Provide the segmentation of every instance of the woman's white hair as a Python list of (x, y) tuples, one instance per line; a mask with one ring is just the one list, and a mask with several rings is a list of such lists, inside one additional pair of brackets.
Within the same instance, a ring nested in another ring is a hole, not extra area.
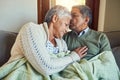
[(50, 22), (53, 16), (53, 15), (57, 15), (59, 18), (66, 17), (70, 17), (71, 19), (71, 14), (67, 8), (59, 5), (55, 5), (57, 6), (52, 7), (47, 13), (45, 17), (44, 21), (48, 23)]

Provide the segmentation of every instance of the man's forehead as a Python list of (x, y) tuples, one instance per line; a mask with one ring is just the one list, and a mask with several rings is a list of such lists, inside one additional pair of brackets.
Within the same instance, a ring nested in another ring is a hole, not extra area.
[(72, 8), (71, 13), (77, 14), (75, 13), (80, 13), (79, 9), (75, 8)]

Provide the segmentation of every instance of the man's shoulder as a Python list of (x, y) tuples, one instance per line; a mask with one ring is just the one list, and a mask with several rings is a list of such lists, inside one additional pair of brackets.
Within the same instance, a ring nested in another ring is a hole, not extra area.
[(92, 34), (97, 35), (105, 35), (105, 33), (103, 33), (103, 32), (90, 29), (90, 31), (88, 31)]
[(87, 34), (87, 37), (92, 38), (99, 38), (106, 37), (106, 34), (100, 31), (96, 31), (91, 29), (87, 32), (86, 36)]

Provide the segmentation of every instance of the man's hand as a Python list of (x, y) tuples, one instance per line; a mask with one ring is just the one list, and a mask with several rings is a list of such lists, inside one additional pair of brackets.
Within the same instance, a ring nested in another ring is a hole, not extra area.
[(88, 48), (85, 46), (83, 47), (79, 47), (74, 50), (80, 57), (80, 58), (84, 57), (87, 53)]

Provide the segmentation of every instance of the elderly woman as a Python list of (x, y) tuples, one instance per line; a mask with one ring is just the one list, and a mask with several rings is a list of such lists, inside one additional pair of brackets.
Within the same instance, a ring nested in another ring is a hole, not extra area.
[[(67, 50), (67, 48), (66, 44), (63, 39), (62, 41), (62, 36), (66, 33), (70, 22), (71, 16), (69, 12), (65, 7), (60, 6), (56, 5), (58, 6), (55, 6), (49, 10), (45, 17), (45, 22), (42, 24), (35, 24), (31, 22), (24, 25), (20, 31), (12, 48), (11, 53), (11, 57), (7, 63), (0, 68), (0, 79), (11, 80), (33, 80), (43, 80), (43, 77), (44, 76), (47, 76), (58, 72), (62, 70), (71, 63), (81, 59), (82, 57), (86, 55), (87, 47), (77, 48), (71, 52)], [(40, 75), (44, 75), (42, 76)]]

